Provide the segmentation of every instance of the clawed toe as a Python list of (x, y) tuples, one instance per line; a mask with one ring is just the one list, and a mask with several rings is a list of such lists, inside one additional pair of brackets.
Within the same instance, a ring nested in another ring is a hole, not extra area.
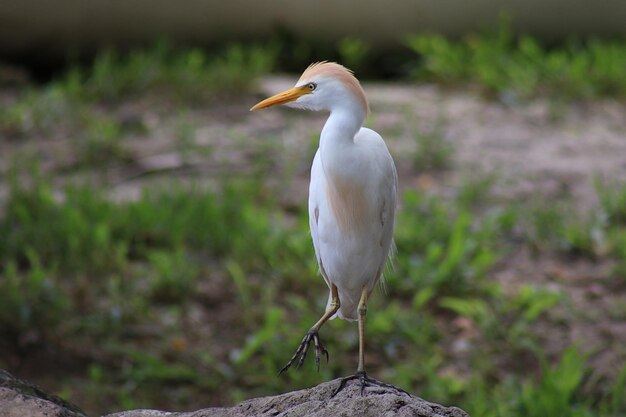
[(364, 395), (364, 391), (366, 386), (371, 387), (380, 387), (389, 389), (400, 392), (409, 396), (411, 395), (404, 390), (400, 388), (393, 385), (384, 383), (368, 376), (365, 371), (359, 371), (353, 375), (346, 377), (342, 378), (339, 385), (330, 398), (334, 397), (342, 390), (347, 386), (347, 382), (353, 380), (358, 379), (360, 386), (360, 393), (362, 397)]
[(317, 371), (319, 372), (320, 360), (321, 355), (325, 355), (328, 363), (329, 356), (328, 352), (320, 340), (318, 331), (310, 330), (304, 337), (296, 351), (285, 366), (278, 372), (281, 374), (290, 368), (296, 362), (296, 369), (299, 369), (303, 364), (308, 352), (312, 340), (313, 341), (315, 353), (315, 362)]

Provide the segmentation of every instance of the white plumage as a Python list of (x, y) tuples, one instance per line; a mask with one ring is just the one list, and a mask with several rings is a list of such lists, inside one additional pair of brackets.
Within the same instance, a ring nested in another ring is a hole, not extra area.
[(314, 64), (305, 70), (295, 87), (258, 103), (252, 111), (278, 104), (314, 110), (326, 110), (331, 113), (321, 133), (319, 146), (312, 165), (309, 195), (309, 220), (314, 247), (321, 273), (330, 289), (329, 300), (325, 314), (308, 332), (297, 351), (283, 370), (287, 369), (299, 358), (297, 366), (302, 365), (311, 341), (315, 342), (316, 362), (318, 366), (320, 353), (328, 354), (319, 340), (318, 330), (325, 322), (336, 315), (346, 320), (359, 320), (360, 349), (358, 374), (364, 384), (364, 324), (367, 301), (381, 275), (392, 244), (397, 188), (397, 175), (393, 160), (381, 136), (372, 130), (362, 126), (369, 109), (364, 93), (359, 83), (349, 70), (336, 63), (324, 62)]
[[(394, 164), (380, 135), (368, 128), (361, 128), (353, 139), (341, 138), (332, 135), (325, 126), (321, 139), (320, 145), (313, 162), (309, 195), (309, 220), (311, 233), (320, 270), (326, 281), (337, 286), (340, 301), (339, 318), (357, 320), (357, 307), (363, 288), (367, 287), (370, 293), (381, 276), (390, 248), (392, 240), (396, 199), (396, 174)], [(331, 117), (327, 123), (337, 123)], [(328, 304), (329, 309), (332, 297), (331, 293)]]

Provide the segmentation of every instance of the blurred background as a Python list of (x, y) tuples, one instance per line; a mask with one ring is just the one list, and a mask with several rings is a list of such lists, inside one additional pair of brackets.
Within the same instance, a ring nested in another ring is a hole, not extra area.
[(366, 125), (382, 133), (398, 166), (401, 192), (396, 230), (397, 253), (387, 272), (385, 288), (375, 292), (368, 314), (368, 373), (426, 399), (463, 408), (473, 416), (623, 416), (626, 412), (626, 63), (626, 4), (622, 1), (432, 1), (256, 2), (66, 1), (0, 3), (0, 367), (75, 403), (92, 416), (132, 408), (187, 410), (230, 404), (255, 396), (275, 395), (355, 372), (358, 344), (356, 325), (335, 319), (321, 330), (331, 358), (317, 373), (310, 358), (300, 371), (276, 375), (326, 305), (327, 289), (317, 270), (308, 229), (306, 204), (309, 169), (326, 115), (278, 108), (250, 114), (248, 109), (263, 97), (291, 86), (310, 62), (333, 59), (353, 69), (362, 81), (373, 111)]

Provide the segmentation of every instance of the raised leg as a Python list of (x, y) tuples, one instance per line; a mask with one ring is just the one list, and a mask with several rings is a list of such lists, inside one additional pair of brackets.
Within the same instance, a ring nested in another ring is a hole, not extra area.
[(316, 367), (319, 373), (320, 359), (321, 354), (325, 355), (328, 362), (328, 352), (321, 342), (319, 336), (319, 330), (325, 322), (329, 320), (338, 310), (340, 308), (340, 304), (337, 287), (333, 284), (331, 287), (331, 308), (311, 327), (302, 340), (299, 346), (294, 354), (283, 368), (278, 372), (281, 374), (291, 367), (297, 360), (296, 369), (300, 368), (304, 362), (311, 342), (312, 340), (314, 343)]

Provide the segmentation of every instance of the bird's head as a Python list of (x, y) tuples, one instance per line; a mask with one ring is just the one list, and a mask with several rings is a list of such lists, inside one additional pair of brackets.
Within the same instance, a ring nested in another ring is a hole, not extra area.
[(294, 87), (290, 89), (263, 100), (250, 109), (252, 111), (283, 104), (293, 107), (314, 110), (327, 110), (331, 111), (341, 108), (362, 112), (364, 118), (367, 114), (369, 109), (367, 100), (360, 84), (351, 71), (337, 63), (324, 61), (312, 64), (306, 69)]

